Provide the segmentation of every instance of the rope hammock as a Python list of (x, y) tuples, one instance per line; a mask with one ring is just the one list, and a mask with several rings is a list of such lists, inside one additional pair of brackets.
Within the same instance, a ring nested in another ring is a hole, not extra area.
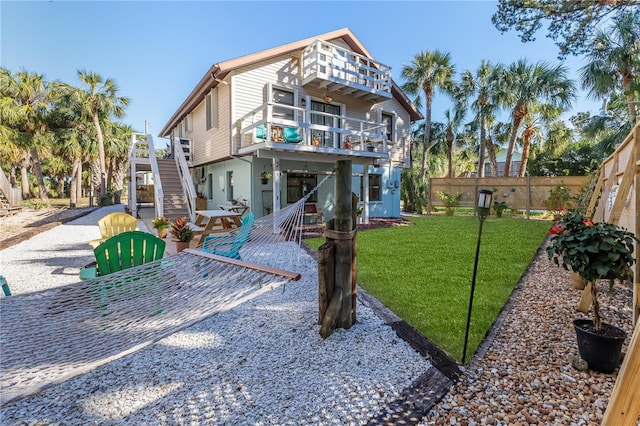
[(300, 248), (305, 201), (331, 176), (327, 176), (310, 193), (294, 204), (255, 221), (248, 240), (240, 251), (242, 260), (230, 259), (191, 249), (163, 259), (94, 279), (32, 293), (0, 298), (0, 349), (0, 407), (36, 393), (140, 349), (212, 315), (232, 308), (263, 293), (300, 278), (300, 274), (291, 271), (297, 269), (302, 252)]

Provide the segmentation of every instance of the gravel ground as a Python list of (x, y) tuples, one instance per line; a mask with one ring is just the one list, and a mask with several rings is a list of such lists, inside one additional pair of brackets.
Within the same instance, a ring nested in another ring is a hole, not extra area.
[[(263, 294), (248, 302), (176, 333), (156, 343), (80, 376), (3, 407), (0, 411), (0, 423), (13, 425), (34, 424), (88, 425), (188, 424), (260, 425), (273, 424), (320, 424), (353, 425), (365, 423), (383, 410), (432, 365), (402, 340), (368, 306), (358, 303), (358, 322), (349, 330), (338, 330), (327, 340), (320, 339), (317, 323), (317, 275), (315, 260), (302, 252), (304, 273), (301, 280)], [(82, 218), (57, 227), (0, 252), (3, 271), (16, 295), (77, 281), (77, 270), (87, 259), (87, 241), (99, 236), (95, 222), (114, 209), (101, 209)]]
[[(324, 342), (317, 337), (314, 262), (309, 263), (310, 272), (300, 282), (288, 284), (285, 291), (274, 290), (226, 313), (215, 316), (140, 351), (0, 410), (0, 424), (364, 424), (430, 366), (365, 307), (359, 304), (358, 325), (347, 331), (339, 331)], [(617, 375), (577, 370), (570, 365), (569, 357), (578, 354), (571, 319), (591, 317), (574, 310), (581, 294), (572, 288), (569, 274), (550, 263), (541, 249), (482, 348), (474, 356), (459, 382), (418, 424), (475, 425), (599, 425)], [(65, 281), (55, 275), (71, 276), (84, 262), (79, 244), (97, 236), (89, 224), (106, 213), (101, 209), (77, 222), (55, 228), (31, 246), (26, 242), (0, 252), (3, 274), (10, 256), (23, 264), (12, 270), (23, 275), (27, 291)], [(607, 281), (601, 282), (600, 297), (604, 318), (631, 334), (631, 286), (617, 284), (610, 293)], [(65, 254), (54, 260), (36, 257), (48, 245)], [(62, 239), (80, 232), (87, 233), (64, 249)]]

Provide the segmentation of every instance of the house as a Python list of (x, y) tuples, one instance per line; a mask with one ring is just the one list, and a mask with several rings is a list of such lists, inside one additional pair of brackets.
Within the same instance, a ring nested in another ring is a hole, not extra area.
[[(410, 128), (412, 123), (423, 118), (417, 109), (391, 78), (391, 68), (375, 60), (350, 30), (346, 28), (215, 64), (205, 74), (162, 129), (159, 135), (179, 142), (173, 146), (182, 146), (196, 192), (205, 198), (200, 206), (214, 209), (239, 200), (246, 202), (258, 218), (297, 201), (315, 187), (324, 176), (332, 174), (337, 160), (352, 160), (352, 189), (363, 203), (364, 217), (400, 217), (400, 195), (399, 186), (401, 170), (409, 166)], [(321, 211), (325, 219), (333, 217), (333, 182), (320, 186), (308, 201)]]
[[(506, 149), (496, 154), (497, 174), (498, 177), (502, 177), (504, 174), (506, 159)], [(520, 168), (522, 155), (520, 152), (514, 151), (512, 157), (512, 161), (510, 171), (510, 176), (517, 176)], [(492, 177), (490, 161), (487, 157), (484, 162), (485, 177)]]

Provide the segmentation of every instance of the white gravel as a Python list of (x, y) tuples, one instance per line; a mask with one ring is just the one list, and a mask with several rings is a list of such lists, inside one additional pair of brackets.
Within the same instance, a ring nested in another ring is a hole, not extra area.
[(100, 232), (97, 225), (98, 220), (110, 213), (124, 211), (124, 206), (121, 204), (100, 208), (87, 215), (34, 236), (28, 240), (0, 251), (0, 274), (6, 278), (12, 294), (22, 294), (77, 282), (80, 268), (94, 260), (93, 253), (88, 241), (100, 238)]
[[(430, 364), (401, 339), (366, 306), (358, 303), (358, 322), (349, 330), (338, 330), (326, 340), (320, 338), (317, 323), (317, 273), (315, 260), (303, 253), (304, 271), (301, 280), (264, 294), (233, 309), (176, 333), (152, 345), (76, 378), (0, 409), (0, 424), (116, 425), (129, 424), (220, 424), (229, 425), (306, 424), (329, 425), (363, 424), (398, 397), (400, 393), (429, 368)], [(113, 209), (103, 208), (82, 218), (57, 227), (0, 252), (1, 272), (8, 280), (15, 295), (77, 281), (78, 269), (93, 259), (86, 241), (100, 237), (95, 222)]]

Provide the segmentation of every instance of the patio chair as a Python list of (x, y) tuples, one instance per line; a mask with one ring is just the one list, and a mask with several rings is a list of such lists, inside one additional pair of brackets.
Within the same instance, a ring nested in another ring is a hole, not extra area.
[(255, 218), (254, 212), (249, 212), (242, 220), (242, 224), (238, 232), (233, 234), (215, 235), (210, 235), (205, 238), (202, 249), (203, 251), (217, 255), (236, 259), (240, 259), (240, 250), (244, 244), (249, 240), (249, 237)]
[(303, 140), (302, 139), (301, 133), (299, 128), (285, 127), (283, 130), (284, 143), (299, 143)]
[(137, 266), (160, 259), (164, 256), (165, 247), (166, 245), (165, 241), (151, 234), (140, 231), (125, 231), (108, 239), (94, 248), (96, 267), (87, 267), (80, 270), (80, 279), (84, 280), (106, 275), (119, 271)]
[(118, 212), (116, 213), (112, 213), (107, 215), (98, 221), (98, 225), (101, 233), (101, 238), (88, 242), (94, 248), (111, 237), (127, 231), (132, 231), (136, 230), (137, 224), (137, 219), (129, 214)]

